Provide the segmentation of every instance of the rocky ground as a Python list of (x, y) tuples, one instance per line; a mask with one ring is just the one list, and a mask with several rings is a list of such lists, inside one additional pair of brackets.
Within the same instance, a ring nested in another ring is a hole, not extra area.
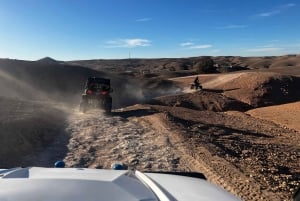
[(123, 118), (124, 113), (120, 113), (121, 115), (106, 116), (101, 111), (92, 111), (87, 114), (75, 113), (69, 120), (70, 122), (68, 130), (73, 134), (68, 146), (69, 151), (65, 158), (68, 166), (73, 167), (106, 168), (111, 168), (111, 166), (114, 162), (123, 163), (129, 166), (130, 169), (145, 169), (168, 170), (177, 170), (180, 158), (180, 156), (175, 153), (168, 144), (168, 136), (162, 136), (150, 127), (144, 125), (137, 118)]
[[(176, 109), (168, 107), (163, 107), (159, 106), (157, 110), (165, 112), (170, 126), (181, 132), (181, 136), (185, 139), (186, 145), (195, 156), (199, 156), (203, 149), (206, 149), (213, 157), (217, 156), (221, 161), (211, 163), (211, 159), (209, 160), (210, 166), (216, 170), (218, 174), (228, 181), (234, 181), (234, 176), (223, 171), (222, 166), (233, 167), (232, 170), (238, 170), (247, 178), (240, 183), (238, 181), (228, 184), (232, 187), (236, 185), (237, 190), (246, 185), (248, 181), (255, 180), (257, 189), (253, 191), (247, 188), (236, 193), (245, 200), (288, 200), (291, 194), (299, 184), (299, 171), (300, 173), (299, 164), (300, 153), (299, 144), (299, 132), (270, 122), (254, 118), (243, 113), (237, 112), (213, 113), (215, 112), (189, 110), (184, 108)], [(252, 194), (253, 198), (248, 196)], [(231, 165), (224, 165), (229, 163)]]

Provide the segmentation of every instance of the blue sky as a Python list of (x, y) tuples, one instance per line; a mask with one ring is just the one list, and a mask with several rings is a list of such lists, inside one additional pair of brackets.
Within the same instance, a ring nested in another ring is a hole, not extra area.
[(250, 1), (246, 0), (0, 0), (0, 58), (12, 58), (30, 60), (35, 60), (48, 56), (60, 60), (93, 59), (116, 59), (128, 58), (130, 53), (131, 58), (142, 58), (187, 57), (207, 55), (216, 56), (224, 55), (249, 56), (262, 56), (292, 54), (300, 54), (300, 0), (254, 0)]

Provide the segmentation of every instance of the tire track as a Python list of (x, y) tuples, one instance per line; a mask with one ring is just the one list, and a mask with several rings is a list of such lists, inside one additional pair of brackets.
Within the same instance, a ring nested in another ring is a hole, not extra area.
[(180, 156), (180, 162), (179, 166), (183, 167), (183, 169), (187, 171), (191, 171), (200, 172), (204, 174), (210, 182), (214, 183), (222, 187), (231, 193), (239, 197), (243, 200), (255, 201), (274, 200), (281, 200), (277, 196), (270, 193), (264, 192), (258, 183), (254, 179), (247, 177), (235, 167), (231, 164), (225, 160), (221, 158), (216, 156), (212, 156), (209, 151), (202, 147), (195, 145), (193, 141), (186, 141), (179, 132), (179, 131), (175, 129), (171, 129), (167, 124), (171, 122), (166, 122), (168, 118), (167, 114), (161, 113), (159, 114), (141, 118), (149, 125), (155, 125), (152, 127), (162, 134), (168, 136), (171, 145), (173, 150), (176, 154)]

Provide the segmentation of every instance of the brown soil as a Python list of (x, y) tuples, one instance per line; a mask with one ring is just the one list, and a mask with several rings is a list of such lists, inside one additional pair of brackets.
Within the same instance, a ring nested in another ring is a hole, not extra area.
[(241, 111), (245, 111), (251, 108), (251, 106), (247, 104), (234, 99), (230, 98), (226, 96), (222, 93), (222, 90), (203, 90), (192, 93), (190, 93), (179, 95), (174, 96), (174, 95), (159, 97), (157, 98), (152, 102), (161, 105), (171, 106), (182, 107), (198, 110), (222, 111), (234, 110)]
[[(299, 184), (299, 141), (300, 140), (299, 133), (289, 129), (267, 121), (254, 118), (239, 112), (226, 112), (218, 113), (207, 111), (197, 111), (184, 108), (179, 108), (160, 106), (152, 106), (159, 111), (164, 113), (169, 126), (175, 130), (182, 138), (185, 143), (185, 147), (192, 153), (189, 154), (199, 161), (206, 160), (208, 166), (216, 172), (213, 176), (220, 175), (225, 182), (221, 185), (225, 188), (230, 188), (232, 192), (238, 195), (244, 200), (288, 200), (292, 193)], [(207, 160), (206, 156), (201, 157), (203, 150), (208, 151), (211, 158)], [(240, 171), (238, 178), (227, 172)], [(213, 162), (213, 158), (218, 158), (217, 162)], [(239, 180), (240, 176), (246, 180)], [(254, 187), (255, 185), (256, 189), (250, 189)]]
[[(0, 164), (0, 168), (7, 168), (25, 166), (31, 166), (35, 163), (32, 159), (27, 160), (26, 157), (42, 150), (54, 142), (58, 137), (62, 140), (60, 146), (61, 147), (67, 143), (68, 136), (64, 130), (65, 128), (65, 122), (66, 114), (62, 111), (54, 107), (54, 105), (38, 102), (28, 101), (24, 101), (16, 99), (6, 98), (0, 97)], [(62, 148), (58, 154), (61, 158), (67, 150)]]
[(300, 109), (300, 102), (294, 102), (296, 103), (292, 103), (280, 105), (266, 107), (250, 110), (246, 113), (254, 117), (261, 119), (263, 119), (274, 122), (275, 123), (284, 127), (296, 130), (296, 131), (300, 132), (300, 113), (299, 115)]

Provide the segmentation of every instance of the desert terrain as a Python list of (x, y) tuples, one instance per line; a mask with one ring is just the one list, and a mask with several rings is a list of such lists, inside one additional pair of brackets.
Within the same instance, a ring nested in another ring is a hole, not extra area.
[[(220, 186), (243, 200), (290, 200), (293, 193), (300, 184), (300, 90), (300, 55), (289, 55), (277, 57), (212, 57), (216, 68), (214, 73), (200, 74), (195, 70), (202, 58), (166, 59), (98, 60), (78, 61), (56, 61), (50, 58), (45, 58), (38, 61), (27, 61), (0, 59), (0, 120), (0, 168), (10, 168), (18, 166), (35, 166), (52, 167), (55, 161), (64, 159), (67, 167), (108, 168), (115, 162), (126, 164), (129, 169), (137, 169), (143, 171), (178, 171), (201, 172), (206, 176), (207, 180)], [(90, 76), (110, 77), (113, 89), (113, 110), (111, 115), (106, 115), (100, 110), (92, 110), (82, 114), (78, 108), (85, 81)], [(198, 91), (189, 89), (195, 77), (199, 76), (203, 89)]]

